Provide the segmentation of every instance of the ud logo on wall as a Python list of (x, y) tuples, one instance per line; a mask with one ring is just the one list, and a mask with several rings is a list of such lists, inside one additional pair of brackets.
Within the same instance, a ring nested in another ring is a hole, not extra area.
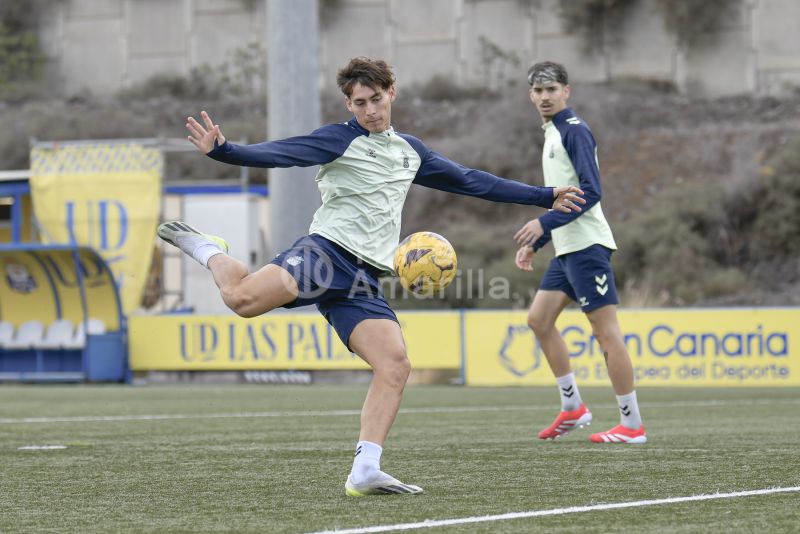
[(508, 325), (505, 336), (498, 352), (499, 363), (510, 373), (516, 377), (523, 377), (540, 368), (541, 364), (542, 352), (530, 328), (526, 325)]
[(55, 244), (74, 244), (92, 247), (99, 252), (111, 269), (121, 294), (123, 311), (127, 313), (139, 306), (153, 255), (153, 238), (158, 222), (161, 198), (161, 179), (163, 160), (160, 150), (132, 144), (98, 144), (87, 145), (68, 145), (51, 148), (34, 148), (31, 153), (31, 187), (34, 212), (40, 227), (43, 242)]

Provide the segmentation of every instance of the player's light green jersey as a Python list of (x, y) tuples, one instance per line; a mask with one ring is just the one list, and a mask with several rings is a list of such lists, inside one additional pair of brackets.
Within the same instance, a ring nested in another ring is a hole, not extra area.
[(582, 206), (582, 212), (567, 213), (550, 211), (539, 219), (547, 235), (534, 244), (535, 249), (541, 248), (551, 237), (557, 256), (582, 250), (598, 243), (612, 250), (617, 248), (610, 228), (604, 216), (600, 202), (601, 188), (596, 144), (589, 128), (582, 120), (575, 116), (571, 109), (567, 108), (558, 113), (554, 118), (543, 125), (545, 136), (542, 158), (545, 185), (554, 187), (565, 186), (576, 186), (583, 190), (586, 204)]
[(318, 234), (335, 242), (370, 263), (385, 270), (392, 270), (394, 252), (400, 237), (401, 212), (407, 194), (421, 163), (421, 158), (406, 140), (390, 131), (355, 138), (339, 158), (321, 166), (316, 178), (323, 203), (315, 213), (309, 230), (309, 234)]
[(466, 168), (430, 150), (418, 139), (409, 135), (396, 133), (393, 129), (378, 133), (369, 132), (352, 119), (346, 123), (326, 125), (308, 135), (244, 146), (226, 142), (207, 154), (217, 160), (234, 164), (262, 167), (283, 167), (321, 165), (316, 178), (323, 203), (315, 214), (308, 233), (320, 235), (338, 244), (363, 260), (385, 271), (393, 271), (393, 256), (399, 241), (402, 206), (412, 183), (440, 190), (502, 202), (551, 207), (553, 203), (552, 188), (532, 186), (498, 177), (483, 171)]

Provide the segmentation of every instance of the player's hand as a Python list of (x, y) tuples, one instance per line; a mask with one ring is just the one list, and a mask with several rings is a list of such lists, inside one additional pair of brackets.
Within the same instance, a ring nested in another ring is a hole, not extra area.
[(534, 254), (533, 247), (528, 245), (524, 245), (517, 251), (516, 256), (515, 262), (517, 267), (523, 271), (532, 272), (533, 270), (532, 262)]
[(555, 199), (553, 203), (552, 209), (561, 211), (567, 213), (574, 211), (579, 212), (583, 210), (576, 204), (585, 204), (586, 200), (581, 197), (584, 194), (582, 190), (574, 186), (564, 186), (562, 187), (555, 187), (553, 190), (553, 194)]
[(518, 246), (531, 245), (543, 235), (544, 233), (543, 227), (538, 219), (534, 219), (525, 224), (514, 236), (514, 240)]
[(219, 125), (214, 124), (207, 112), (201, 110), (201, 118), (204, 125), (197, 121), (192, 117), (187, 118), (186, 128), (189, 132), (188, 140), (205, 154), (209, 153), (214, 147), (214, 141), (221, 145), (225, 143), (225, 138), (221, 132)]

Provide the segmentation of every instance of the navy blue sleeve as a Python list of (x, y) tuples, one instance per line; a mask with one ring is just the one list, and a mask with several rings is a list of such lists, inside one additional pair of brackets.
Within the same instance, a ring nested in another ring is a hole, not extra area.
[(551, 208), (554, 200), (552, 188), (533, 186), (499, 177), (484, 171), (467, 168), (429, 149), (420, 141), (412, 136), (402, 135), (420, 156), (422, 162), (412, 183), (435, 189), (463, 195), (472, 196), (496, 202), (524, 204)]
[(249, 145), (239, 145), (226, 141), (221, 147), (215, 143), (215, 148), (206, 155), (220, 162), (243, 166), (272, 168), (277, 167), (305, 167), (329, 163), (342, 155), (350, 144), (360, 133), (346, 124), (328, 124), (307, 135)]
[(559, 211), (551, 211), (539, 218), (541, 224), (547, 234), (553, 229), (564, 226), (592, 208), (601, 198), (601, 187), (599, 170), (596, 159), (596, 143), (590, 131), (585, 124), (571, 125), (567, 123), (556, 124), (561, 134), (563, 144), (576, 172), (579, 182), (579, 186), (584, 192), (583, 199), (587, 202), (581, 206), (582, 211), (566, 213)]
[(543, 247), (552, 240), (552, 236), (549, 230), (546, 230), (544, 234), (537, 240), (531, 245), (534, 251), (537, 251)]

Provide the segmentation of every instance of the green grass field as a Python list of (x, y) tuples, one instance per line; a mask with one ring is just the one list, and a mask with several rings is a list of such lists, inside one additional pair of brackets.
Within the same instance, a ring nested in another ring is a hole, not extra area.
[[(798, 532), (800, 528), (800, 390), (788, 389), (640, 389), (639, 398), (650, 440), (643, 446), (589, 444), (587, 429), (578, 430), (558, 442), (540, 442), (534, 433), (551, 421), (558, 406), (555, 388), (480, 389), (457, 387), (410, 387), (382, 458), (382, 468), (405, 481), (425, 487), (425, 495), (346, 498), (343, 485), (351, 463), (365, 387), (225, 386), (75, 387), (0, 386), (0, 532), (311, 532), (551, 510), (552, 515), (506, 519), (491, 518), (422, 529), (426, 532)], [(787, 492), (565, 513), (564, 508), (759, 490), (769, 488), (795, 488)], [(604, 430), (618, 421), (611, 389), (583, 389), (583, 396), (596, 418), (591, 430)], [(33, 445), (65, 445), (61, 450), (20, 450)]]

